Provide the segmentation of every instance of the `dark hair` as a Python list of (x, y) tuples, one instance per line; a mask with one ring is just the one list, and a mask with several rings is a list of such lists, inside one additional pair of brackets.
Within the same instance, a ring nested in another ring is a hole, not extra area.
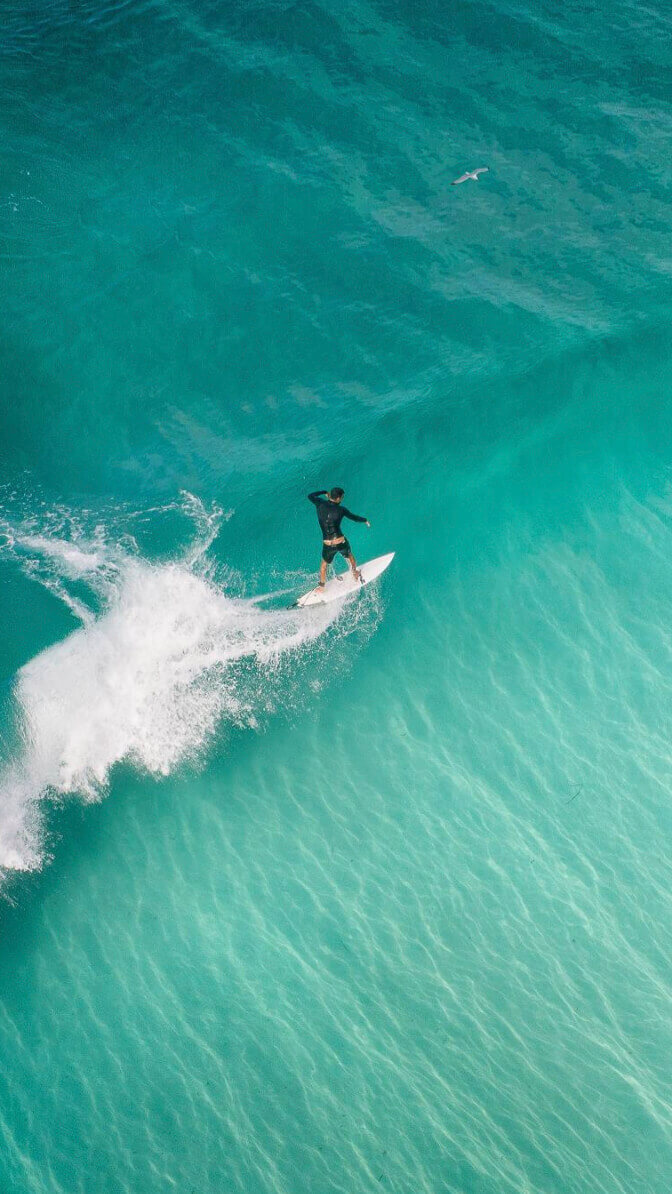
[(329, 496), (332, 500), (336, 500), (341, 499), (344, 495), (344, 490), (339, 487), (335, 487), (330, 490)]

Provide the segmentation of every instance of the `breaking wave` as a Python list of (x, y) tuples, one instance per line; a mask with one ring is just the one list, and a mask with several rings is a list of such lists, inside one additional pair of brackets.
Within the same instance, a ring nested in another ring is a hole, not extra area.
[(333, 606), (306, 617), (305, 611), (261, 608), (257, 602), (234, 594), (205, 557), (224, 515), (221, 510), (208, 511), (188, 494), (183, 507), (196, 523), (197, 535), (178, 561), (152, 563), (132, 548), (129, 538), (113, 543), (99, 526), (89, 538), (74, 521), (45, 529), (3, 527), (5, 545), (26, 573), (52, 591), (71, 611), (81, 624), (62, 641), (50, 646), (20, 669), (12, 686), (17, 739), (0, 778), (0, 870), (38, 868), (45, 859), (43, 800), (75, 792), (88, 801), (105, 795), (112, 767), (123, 760), (154, 776), (167, 775), (185, 760), (196, 758), (221, 721), (256, 727), (260, 715), (274, 708), (282, 691), (285, 704), (291, 665), (339, 616)]

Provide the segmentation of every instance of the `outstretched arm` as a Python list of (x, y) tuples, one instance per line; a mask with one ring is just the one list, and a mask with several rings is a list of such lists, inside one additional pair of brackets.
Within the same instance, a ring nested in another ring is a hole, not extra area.
[(318, 499), (326, 495), (327, 491), (325, 489), (320, 491), (314, 491), (308, 495), (308, 499), (315, 504), (317, 504)]
[(348, 509), (341, 506), (342, 515), (349, 519), (356, 522), (369, 524), (369, 520), (365, 517), (356, 515), (348, 510)]

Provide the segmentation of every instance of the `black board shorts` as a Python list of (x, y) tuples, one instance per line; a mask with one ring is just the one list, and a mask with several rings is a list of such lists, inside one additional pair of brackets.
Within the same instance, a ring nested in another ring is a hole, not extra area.
[(347, 559), (351, 554), (351, 547), (346, 537), (342, 542), (335, 544), (329, 545), (323, 542), (322, 559), (328, 564), (332, 563), (337, 554), (341, 554)]

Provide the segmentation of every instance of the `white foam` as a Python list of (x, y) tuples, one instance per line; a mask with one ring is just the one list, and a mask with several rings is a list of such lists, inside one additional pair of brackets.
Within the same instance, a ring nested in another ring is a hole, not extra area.
[(182, 510), (193, 519), (196, 527), (196, 536), (185, 558), (185, 562), (191, 566), (202, 560), (211, 545), (217, 536), (223, 520), (228, 520), (232, 515), (232, 511), (226, 512), (214, 502), (209, 511), (200, 498), (185, 490), (181, 492), (182, 501), (181, 506)]
[(87, 574), (96, 571), (105, 561), (103, 550), (90, 547), (86, 549), (65, 540), (36, 535), (24, 535), (15, 540), (18, 544), (28, 550), (57, 562), (64, 575), (72, 579), (78, 579)]
[[(184, 564), (151, 564), (138, 558), (117, 559), (112, 575), (104, 551), (69, 550), (52, 542), (38, 548), (60, 559), (63, 571), (72, 575), (104, 569), (106, 592), (104, 611), (30, 661), (18, 674), (14, 691), (23, 732), (19, 756), (0, 779), (0, 868), (35, 868), (43, 858), (40, 830), (39, 802), (48, 794), (77, 792), (87, 799), (97, 799), (104, 793), (112, 766), (125, 759), (153, 775), (164, 775), (200, 750), (222, 716), (239, 723), (254, 724), (260, 695), (267, 706), (270, 687), (265, 683), (269, 662), (319, 636), (334, 617), (308, 618), (300, 611), (265, 611), (248, 602), (227, 596), (213, 583)], [(239, 661), (248, 657), (256, 662), (251, 669), (241, 669)]]

